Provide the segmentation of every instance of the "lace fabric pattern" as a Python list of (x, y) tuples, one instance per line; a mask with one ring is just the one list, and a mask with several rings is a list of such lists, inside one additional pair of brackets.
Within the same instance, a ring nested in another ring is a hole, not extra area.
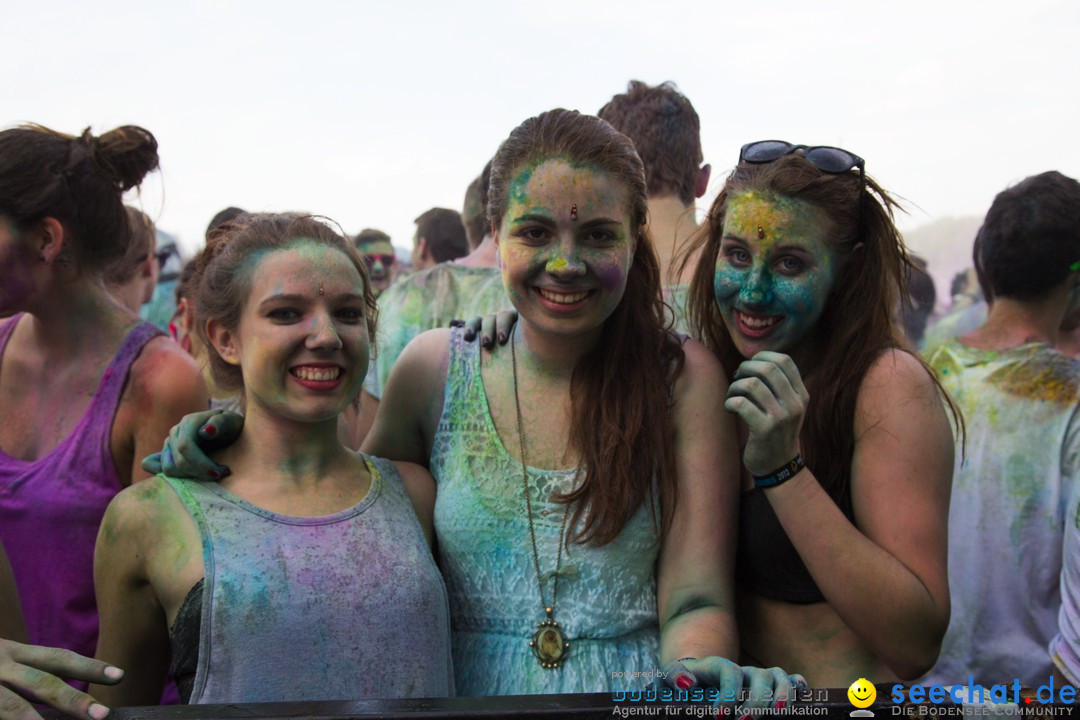
[[(659, 639), (654, 571), (659, 549), (658, 531), (648, 507), (640, 507), (616, 539), (603, 547), (570, 543), (563, 553), (555, 615), (572, 647), (566, 662), (557, 670), (542, 669), (530, 652), (529, 639), (544, 616), (533, 558), (519, 460), (503, 446), (491, 417), (481, 378), (479, 343), (464, 343), (460, 328), (452, 332), (444, 408), (432, 446), (431, 470), (439, 485), (434, 518), (439, 541), (440, 564), (450, 596), (454, 663), (458, 695), (472, 695), (599, 692), (642, 686), (647, 680), (625, 678), (630, 674), (653, 671), (657, 668)], [(576, 471), (527, 468), (546, 601), (550, 604), (559, 537), (565, 506), (552, 501), (552, 494), (572, 488)]]

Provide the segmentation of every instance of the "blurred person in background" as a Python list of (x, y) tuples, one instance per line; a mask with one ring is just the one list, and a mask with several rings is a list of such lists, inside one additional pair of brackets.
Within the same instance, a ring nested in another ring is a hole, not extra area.
[[(1055, 350), (1061, 328), (1076, 320), (1080, 297), (1080, 183), (1055, 171), (1028, 178), (997, 195), (978, 233), (979, 269), (987, 294), (993, 298), (986, 323), (974, 331), (944, 343), (927, 357), (962, 412), (967, 426), (964, 453), (957, 453), (949, 515), (949, 584), (953, 610), (938, 662), (922, 683), (947, 685), (964, 682), (972, 674), (976, 683), (989, 686), (1006, 678), (1017, 678), (1026, 686), (1045, 684), (1053, 668), (1046, 649), (1058, 628), (1063, 539), (1075, 516), (1072, 500), (1080, 474), (1080, 361)], [(1075, 674), (1078, 643), (1074, 633), (1057, 646), (1059, 657)], [(1061, 612), (1073, 623), (1080, 619), (1074, 599)]]
[[(412, 339), (426, 330), (448, 326), (451, 320), (469, 318), (512, 307), (503, 289), (501, 274), (495, 265), (496, 251), (486, 210), (490, 165), (489, 161), (481, 174), (467, 187), (463, 204), (463, 213), (457, 221), (469, 246), (470, 254), (436, 264), (403, 277), (385, 292), (380, 301), (378, 352), (358, 400), (344, 414), (344, 431), (351, 447), (359, 448), (371, 427), (385, 384), (398, 357)], [(426, 213), (417, 219), (419, 238), (427, 231)], [(457, 233), (445, 210), (442, 214), (453, 233), (440, 231), (440, 235)]]
[(354, 237), (354, 241), (364, 258), (367, 266), (372, 288), (377, 297), (393, 283), (399, 272), (398, 262), (390, 236), (380, 230), (367, 228)]
[(131, 226), (131, 243), (123, 256), (109, 266), (104, 275), (106, 285), (111, 295), (132, 312), (139, 312), (142, 306), (151, 300), (157, 285), (160, 267), (156, 251), (156, 229), (153, 222), (146, 214), (132, 207), (125, 207)]
[(411, 255), (413, 271), (417, 272), (433, 267), (439, 263), (455, 260), (468, 254), (470, 250), (461, 214), (457, 211), (443, 208), (432, 208), (423, 213), (414, 221), (417, 227), (413, 240), (413, 249)]
[(693, 258), (679, 270), (677, 260), (690, 238), (699, 228), (695, 213), (695, 201), (705, 194), (711, 174), (711, 165), (704, 164), (700, 135), (700, 120), (690, 101), (670, 81), (654, 87), (633, 79), (629, 84), (626, 92), (615, 96), (599, 110), (598, 115), (632, 140), (645, 168), (648, 190), (649, 222), (648, 226), (661, 264), (661, 279), (665, 300), (673, 310), (675, 330), (686, 333), (686, 297), (697, 260)]

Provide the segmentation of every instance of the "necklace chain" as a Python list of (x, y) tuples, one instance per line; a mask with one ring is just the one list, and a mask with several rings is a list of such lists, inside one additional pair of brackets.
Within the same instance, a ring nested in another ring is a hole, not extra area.
[(519, 452), (530, 537), (538, 588), (542, 605), (546, 615), (546, 620), (540, 623), (530, 645), (543, 668), (552, 669), (560, 666), (570, 646), (564, 639), (562, 633), (553, 617), (556, 604), (562, 553), (569, 507), (565, 506), (560, 530), (551, 605), (546, 604), (540, 566), (527, 473), (525, 446), (519, 388), (516, 355), (515, 332), (511, 332), (511, 349), (514, 393), (517, 427), (519, 439)]

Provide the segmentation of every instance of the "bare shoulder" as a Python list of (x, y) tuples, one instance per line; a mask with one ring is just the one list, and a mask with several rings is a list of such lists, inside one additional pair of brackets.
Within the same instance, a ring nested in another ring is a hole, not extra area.
[(173, 396), (187, 397), (196, 392), (206, 393), (195, 359), (176, 343), (162, 335), (149, 341), (132, 364), (129, 374), (128, 390), (136, 400), (148, 400), (160, 402), (162, 398)]
[(175, 517), (187, 514), (180, 499), (163, 478), (157, 476), (129, 486), (116, 495), (107, 507), (101, 528), (101, 538), (105, 543), (127, 542), (148, 543), (160, 535), (163, 527), (170, 525)]
[(409, 363), (429, 366), (444, 364), (449, 355), (449, 350), (451, 330), (447, 328), (436, 328), (421, 333), (411, 340), (402, 353), (401, 358), (407, 358)]
[(721, 404), (723, 396), (727, 389), (727, 384), (721, 363), (712, 352), (699, 342), (693, 339), (686, 339), (682, 346), (684, 354), (684, 363), (675, 385), (675, 395), (677, 400), (705, 393)]
[(875, 418), (903, 407), (925, 405), (941, 405), (940, 391), (930, 371), (917, 357), (902, 349), (892, 348), (881, 353), (868, 370), (860, 386), (857, 403), (857, 423), (861, 420), (871, 421)]

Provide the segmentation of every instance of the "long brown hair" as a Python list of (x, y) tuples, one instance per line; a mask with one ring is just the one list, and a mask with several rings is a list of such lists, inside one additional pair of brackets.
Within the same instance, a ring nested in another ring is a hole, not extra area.
[(653, 510), (654, 481), (658, 484), (663, 511), (659, 524), (666, 529), (676, 501), (676, 469), (670, 391), (684, 360), (680, 343), (666, 330), (665, 309), (661, 299), (659, 263), (645, 227), (648, 213), (644, 169), (631, 141), (599, 118), (557, 108), (525, 121), (502, 143), (492, 163), (487, 215), (494, 225), (500, 225), (508, 204), (508, 188), (514, 175), (526, 165), (554, 158), (594, 168), (612, 176), (627, 189), (631, 205), (631, 232), (637, 243), (623, 298), (604, 323), (600, 340), (578, 362), (572, 377), (570, 442), (588, 471), (581, 487), (557, 499), (574, 505), (570, 527), (581, 525), (573, 540), (601, 545), (611, 542), (643, 502)]
[[(717, 354), (730, 378), (743, 360), (726, 329), (715, 299), (713, 280), (729, 198), (750, 192), (805, 201), (822, 212), (829, 222), (827, 241), (842, 257), (836, 279), (821, 316), (808, 341), (806, 356), (815, 360), (804, 379), (810, 399), (801, 435), (804, 458), (825, 490), (842, 508), (849, 500), (851, 462), (855, 447), (854, 425), (856, 401), (864, 376), (882, 352), (905, 345), (891, 313), (903, 289), (905, 268), (911, 265), (893, 218), (898, 203), (872, 179), (866, 176), (864, 184), (856, 171), (834, 174), (822, 172), (797, 153), (763, 164), (739, 163), (711, 207), (706, 221), (687, 249), (685, 259), (701, 253), (689, 290), (689, 313), (692, 332)], [(963, 419), (929, 366), (916, 356), (945, 398), (960, 429)]]

